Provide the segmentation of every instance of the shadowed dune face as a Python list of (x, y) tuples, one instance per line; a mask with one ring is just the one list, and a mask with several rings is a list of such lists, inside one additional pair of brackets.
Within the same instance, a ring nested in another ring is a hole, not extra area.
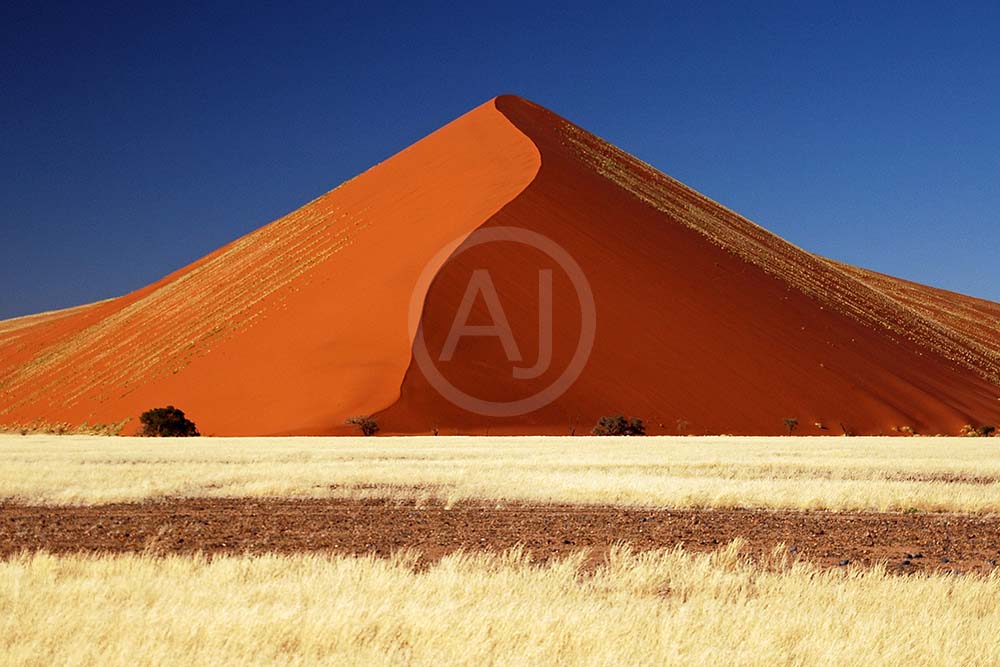
[[(548, 433), (587, 432), (599, 416), (619, 411), (643, 417), (652, 433), (781, 434), (786, 416), (799, 419), (799, 433), (887, 433), (904, 426), (925, 433), (954, 433), (965, 423), (1000, 422), (1000, 306), (832, 262), (795, 247), (535, 104), (509, 95), (483, 105), (378, 166), (290, 214), (136, 293), (76, 309), (0, 322), (0, 422), (115, 422), (169, 402), (184, 408), (207, 435), (319, 434), (343, 432), (345, 416), (376, 412), (385, 433)], [(509, 237), (482, 242), (483, 234), (507, 234), (525, 229), (554, 243), (582, 275), (589, 295), (585, 299), (564, 257)], [(505, 412), (503, 406), (538, 395), (528, 410)], [(589, 323), (594, 325), (592, 344), (580, 344)], [(455, 323), (481, 335), (455, 336)], [(432, 383), (415, 350), (433, 367)], [(565, 390), (543, 393), (569, 377)]]
[[(556, 401), (530, 414), (506, 419), (484, 419), (444, 400), (412, 364), (398, 402), (380, 415), (387, 429), (404, 432), (447, 426), (461, 432), (563, 433), (588, 430), (600, 415), (618, 412), (644, 417), (651, 432), (776, 434), (784, 431), (784, 417), (796, 417), (803, 433), (888, 432), (905, 425), (921, 432), (955, 433), (964, 423), (998, 419), (1000, 390), (996, 385), (997, 328), (956, 326), (955, 316), (945, 316), (948, 299), (927, 300), (921, 309), (864, 273), (836, 265), (792, 246), (543, 109), (517, 98), (503, 97), (497, 106), (539, 147), (543, 166), (532, 184), (485, 225), (529, 228), (559, 242), (585, 270), (595, 297), (598, 330), (590, 360), (579, 379)], [(546, 262), (496, 243), (462, 255), (443, 267), (427, 298), (422, 327), (432, 352), (446, 341), (465, 288), (474, 270), (491, 272), (512, 330), (523, 336), (525, 350), (537, 351), (537, 272)], [(463, 339), (451, 360), (437, 364), (455, 385), (480, 388), (480, 394), (495, 400), (514, 400), (537, 391), (567, 360), (578, 339), (580, 312), (571, 288), (554, 289), (553, 370), (532, 383), (514, 379), (506, 353), (496, 339)], [(965, 311), (967, 324), (983, 310), (996, 307), (984, 302)], [(482, 300), (474, 311), (478, 322), (490, 322), (490, 314)]]

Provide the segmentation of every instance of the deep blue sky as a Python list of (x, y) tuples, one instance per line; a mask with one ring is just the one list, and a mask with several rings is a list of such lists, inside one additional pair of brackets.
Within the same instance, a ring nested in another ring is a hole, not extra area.
[(134, 290), (310, 200), (498, 93), (516, 92), (550, 108), (799, 245), (836, 259), (1000, 301), (1000, 4), (993, 2), (955, 7), (932, 3), (706, 3), (520, 5), (513, 2), (418, 8), (339, 3), (207, 4), (185, 8), (40, 4), (0, 7), (0, 318), (73, 305)]

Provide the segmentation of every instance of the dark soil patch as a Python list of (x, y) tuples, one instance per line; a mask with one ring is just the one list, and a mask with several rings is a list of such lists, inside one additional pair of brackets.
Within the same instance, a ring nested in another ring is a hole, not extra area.
[(591, 506), (464, 503), (448, 509), (439, 503), (421, 507), (395, 501), (326, 499), (177, 499), (168, 501), (76, 507), (29, 506), (0, 503), (0, 557), (26, 550), (59, 553), (115, 553), (148, 551), (154, 553), (263, 553), (324, 552), (387, 555), (402, 548), (416, 550), (430, 561), (460, 549), (500, 551), (520, 544), (538, 560), (545, 560), (588, 547), (598, 559), (615, 543), (626, 542), (639, 550), (674, 547), (679, 544), (694, 552), (712, 551), (738, 537), (747, 541), (745, 552), (756, 558), (767, 554), (781, 542), (798, 558), (826, 567), (841, 567), (843, 562), (866, 566), (885, 560), (894, 571), (990, 572), (1000, 560), (1000, 517), (950, 514), (914, 514), (714, 509), (657, 510)]

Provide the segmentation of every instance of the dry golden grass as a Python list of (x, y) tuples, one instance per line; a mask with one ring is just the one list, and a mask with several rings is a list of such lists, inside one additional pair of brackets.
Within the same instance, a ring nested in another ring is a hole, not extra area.
[(160, 439), (29, 436), (0, 436), (0, 500), (49, 504), (92, 504), (169, 497), (387, 497), (409, 500), (434, 498), (452, 502), (466, 498), (678, 507), (748, 507), (899, 511), (955, 511), (989, 513), (1000, 511), (1000, 439), (932, 438), (541, 438), (264, 438)]
[(635, 554), (620, 548), (598, 570), (581, 571), (581, 558), (536, 566), (519, 554), (452, 556), (424, 569), (412, 558), (377, 559), (310, 555), (213, 558), (130, 556), (103, 557), (31, 555), (0, 561), (0, 662), (13, 665), (300, 665), (315, 664), (362, 665), (399, 664), (430, 665), (849, 665), (1000, 665), (1000, 577), (893, 576), (880, 569), (823, 571), (774, 558), (770, 564), (749, 564), (733, 545), (711, 556), (668, 551)]

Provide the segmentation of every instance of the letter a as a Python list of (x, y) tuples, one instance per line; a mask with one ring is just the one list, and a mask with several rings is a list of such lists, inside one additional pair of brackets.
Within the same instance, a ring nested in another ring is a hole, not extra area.
[[(474, 271), (439, 357), (439, 361), (448, 361), (452, 359), (458, 343), (463, 336), (474, 336), (479, 337), (490, 336), (499, 337), (509, 362), (521, 361), (522, 357), (491, 277), (487, 269), (479, 269)], [(471, 325), (467, 323), (477, 295), (482, 294), (493, 324), (489, 325)]]

